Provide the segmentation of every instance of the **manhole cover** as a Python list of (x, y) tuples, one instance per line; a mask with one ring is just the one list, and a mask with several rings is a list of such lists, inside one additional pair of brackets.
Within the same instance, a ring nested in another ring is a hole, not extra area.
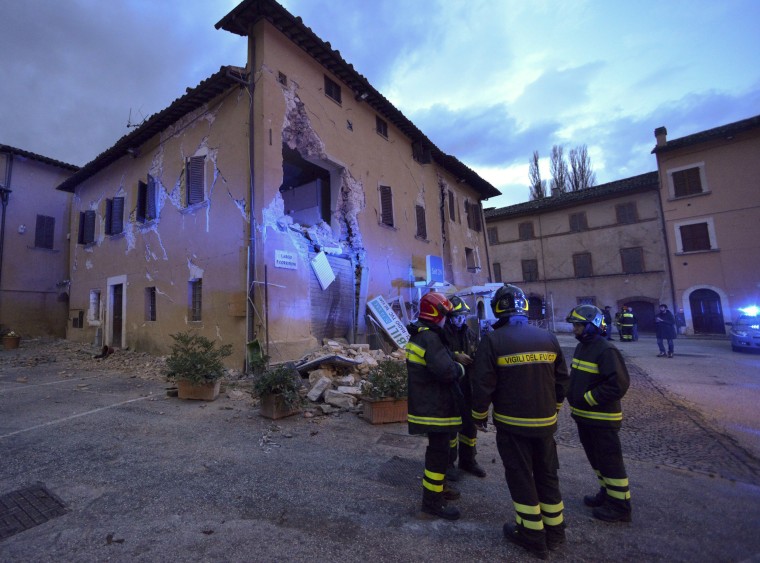
[(27, 488), (17, 490), (0, 496), (0, 541), (18, 533), (41, 524), (51, 519), (66, 513), (67, 511), (63, 503), (53, 494), (46, 489), (41, 482)]
[(396, 434), (384, 432), (377, 441), (378, 444), (387, 445), (407, 449), (415, 449), (420, 442), (420, 437), (418, 436)]

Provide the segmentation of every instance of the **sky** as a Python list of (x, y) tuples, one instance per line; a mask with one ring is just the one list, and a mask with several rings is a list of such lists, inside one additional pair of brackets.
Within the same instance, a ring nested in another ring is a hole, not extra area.
[[(549, 180), (549, 156), (554, 144), (568, 150), (586, 144), (598, 185), (656, 170), (654, 129), (665, 125), (670, 140), (760, 114), (760, 1), (756, 0), (459, 0), (284, 0), (280, 2), (332, 47), (443, 151), (457, 157), (504, 194), (485, 201), (485, 207), (501, 207), (529, 200), (529, 163), (534, 151), (539, 151), (542, 177)], [(0, 143), (80, 166), (94, 159), (144, 119), (160, 111), (225, 65), (245, 66), (246, 39), (214, 27), (238, 2), (233, 0), (0, 0)]]

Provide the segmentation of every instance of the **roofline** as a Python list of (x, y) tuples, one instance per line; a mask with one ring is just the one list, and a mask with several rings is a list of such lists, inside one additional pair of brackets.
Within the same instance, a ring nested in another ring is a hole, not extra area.
[(38, 154), (8, 145), (0, 144), (0, 153), (4, 153), (8, 154), (21, 156), (28, 159), (34, 160), (60, 168), (72, 171), (76, 171), (80, 169), (80, 167), (72, 164), (67, 163)]
[(491, 208), (484, 210), (485, 221), (510, 218), (543, 213), (576, 206), (582, 203), (593, 201), (601, 201), (635, 193), (659, 190), (660, 186), (658, 172), (655, 171), (608, 183), (595, 186), (575, 192), (567, 192), (557, 196), (548, 197), (538, 200), (533, 200), (498, 209)]
[(126, 155), (131, 154), (144, 143), (188, 113), (196, 109), (234, 86), (239, 86), (247, 80), (245, 69), (232, 66), (222, 66), (219, 71), (203, 81), (194, 88), (187, 88), (185, 95), (174, 100), (172, 104), (163, 110), (151, 116), (140, 126), (130, 133), (122, 137), (111, 147), (99, 155), (62, 183), (56, 189), (73, 193), (77, 186), (107, 166)]
[(337, 50), (333, 50), (329, 42), (325, 42), (303, 23), (302, 18), (294, 16), (274, 0), (244, 0), (214, 26), (218, 29), (222, 29), (241, 36), (247, 36), (250, 28), (262, 19), (267, 21), (282, 33), (293, 43), (304, 51), (328, 71), (340, 79), (354, 94), (395, 126), (414, 143), (420, 143), (424, 149), (430, 150), (432, 159), (459, 180), (463, 180), (473, 187), (484, 199), (501, 195), (500, 191), (455, 157), (442, 151), (378, 91), (349, 63), (345, 61)]
[(658, 154), (719, 139), (732, 140), (734, 135), (760, 127), (760, 115), (742, 120), (679, 138), (668, 141), (663, 145), (654, 147), (651, 154)]

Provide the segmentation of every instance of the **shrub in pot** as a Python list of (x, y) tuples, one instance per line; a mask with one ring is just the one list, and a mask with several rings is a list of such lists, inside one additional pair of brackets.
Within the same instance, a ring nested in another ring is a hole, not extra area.
[(179, 398), (192, 399), (213, 400), (218, 396), (221, 378), (225, 373), (223, 359), (232, 354), (232, 344), (226, 344), (217, 347), (216, 342), (196, 333), (189, 331), (169, 335), (174, 341), (171, 348), (171, 352), (166, 361), (166, 374), (168, 379), (176, 381), (178, 386), (178, 394)]
[(406, 366), (405, 362), (387, 359), (380, 362), (371, 369), (363, 386), (362, 396), (363, 406), (363, 415), (365, 419), (374, 424), (394, 422), (405, 422), (407, 418), (408, 403), (407, 399), (408, 393), (408, 383)]
[(300, 412), (303, 405), (303, 398), (301, 392), (304, 387), (300, 374), (292, 362), (273, 367), (269, 367), (254, 377), (253, 386), (253, 394), (260, 399), (261, 403), (260, 413), (267, 418), (278, 419)]

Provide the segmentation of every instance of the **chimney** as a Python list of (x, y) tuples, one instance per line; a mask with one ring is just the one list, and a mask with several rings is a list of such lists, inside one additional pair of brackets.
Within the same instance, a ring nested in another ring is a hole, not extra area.
[(662, 126), (655, 129), (654, 134), (656, 138), (656, 146), (659, 147), (665, 146), (667, 142), (667, 129), (663, 126)]

